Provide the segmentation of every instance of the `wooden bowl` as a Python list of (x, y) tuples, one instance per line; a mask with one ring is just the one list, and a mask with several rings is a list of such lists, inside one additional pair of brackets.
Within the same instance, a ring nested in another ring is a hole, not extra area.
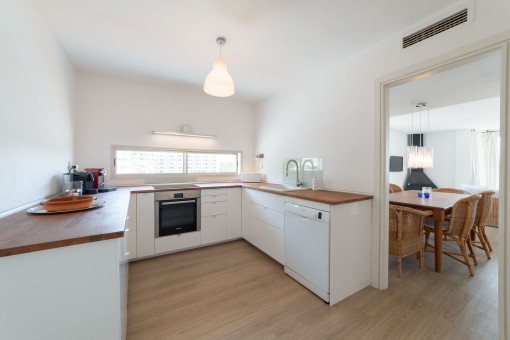
[(92, 205), (93, 201), (97, 199), (97, 197), (89, 196), (72, 196), (68, 197), (58, 197), (49, 199), (44, 201), (40, 203), (46, 211), (63, 211), (81, 209), (86, 208)]

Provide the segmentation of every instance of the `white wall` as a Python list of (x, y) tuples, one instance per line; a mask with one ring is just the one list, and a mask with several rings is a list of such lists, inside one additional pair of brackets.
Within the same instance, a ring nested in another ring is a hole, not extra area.
[(390, 130), (389, 143), (389, 156), (399, 156), (403, 157), (403, 171), (399, 172), (389, 172), (389, 182), (397, 185), (404, 189), (405, 185), (405, 181), (407, 176), (407, 134), (398, 131)]
[(424, 171), (427, 175), (438, 187), (449, 188), (461, 188), (461, 184), (470, 184), (470, 168), (471, 164), (470, 147), (470, 137), (469, 130), (454, 130), (450, 131), (432, 132), (427, 135), (428, 145), (433, 148), (434, 167), (431, 169), (425, 169)]
[[(281, 160), (286, 157), (324, 156), (324, 187), (349, 191), (373, 193), (374, 165), (373, 153), (374, 113), (374, 89), (375, 80), (383, 76), (461, 47), (503, 31), (510, 29), (510, 21), (506, 15), (510, 10), (510, 1), (502, 0), (475, 0), (474, 21), (450, 30), (402, 51), (400, 47), (400, 35), (392, 37), (381, 43), (353, 57), (340, 61), (334, 66), (296, 84), (282, 93), (257, 105), (257, 135), (256, 152), (265, 154), (263, 170), (270, 181), (281, 182)], [(430, 23), (448, 15), (450, 11), (434, 19)], [(425, 22), (420, 28), (426, 26)]]
[[(76, 87), (75, 148), (75, 161), (82, 169), (88, 167), (104, 167), (107, 171), (107, 179), (112, 183), (122, 183), (110, 180), (111, 145), (119, 145), (224, 150), (243, 151), (243, 171), (251, 171), (254, 163), (254, 106), (228, 98), (218, 98), (203, 94), (195, 94), (177, 91), (170, 89), (116, 79), (85, 73), (78, 73)], [(218, 139), (211, 139), (155, 135), (151, 133), (153, 129), (179, 131), (182, 124), (190, 124), (195, 133), (216, 135)], [(129, 179), (130, 183), (137, 182)]]
[(0, 1), (0, 189), (0, 213), (29, 203), (60, 192), (61, 175), (67, 168), (68, 161), (72, 161), (73, 155), (72, 120), (72, 107), (74, 70), (32, 4), (24, 0)]

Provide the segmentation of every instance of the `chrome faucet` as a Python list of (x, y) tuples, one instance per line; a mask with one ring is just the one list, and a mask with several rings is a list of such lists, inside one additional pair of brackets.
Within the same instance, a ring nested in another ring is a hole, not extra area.
[(304, 178), (304, 173), (305, 165), (306, 163), (310, 163), (312, 168), (312, 170), (313, 176), (315, 171), (313, 162), (309, 159), (308, 159), (304, 161), (302, 165), (303, 171), (303, 176)]
[(295, 163), (296, 167), (296, 186), (299, 187), (302, 185), (302, 182), (299, 181), (299, 166), (296, 160), (292, 159), (288, 161), (286, 167), (286, 177), (288, 177), (288, 172), (290, 163), (293, 162)]

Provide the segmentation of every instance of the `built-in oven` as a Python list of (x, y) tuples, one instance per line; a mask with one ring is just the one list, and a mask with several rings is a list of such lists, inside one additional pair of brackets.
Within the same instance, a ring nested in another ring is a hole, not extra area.
[(200, 231), (200, 219), (201, 215), (200, 208), (200, 190), (184, 190), (180, 191), (165, 191), (155, 192), (155, 200), (154, 204), (155, 210), (155, 236), (160, 237), (197, 231)]

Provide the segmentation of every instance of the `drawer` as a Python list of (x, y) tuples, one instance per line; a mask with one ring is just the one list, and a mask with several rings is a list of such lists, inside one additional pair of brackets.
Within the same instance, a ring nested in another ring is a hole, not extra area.
[(275, 227), (279, 229), (284, 230), (284, 214), (278, 211), (265, 207), (253, 203), (249, 203), (250, 216), (260, 220)]
[(285, 199), (284, 196), (253, 190), (248, 189), (244, 189), (246, 191), (249, 202), (251, 202), (261, 206), (267, 207), (277, 211), (284, 212), (284, 203)]
[(202, 217), (226, 214), (227, 210), (227, 203), (226, 201), (223, 201), (219, 202), (214, 202), (202, 203), (201, 206), (201, 215)]
[(201, 199), (201, 203), (217, 202), (226, 201), (227, 199), (227, 195), (225, 194), (217, 194), (219, 195), (214, 195), (202, 196)]
[(250, 216), (249, 220), (249, 224), (246, 229), (243, 225), (243, 237), (249, 242), (282, 264), (284, 264), (284, 231), (277, 228), (273, 227), (266, 223)]
[(220, 188), (222, 189), (201, 189), (201, 195), (202, 197), (206, 196), (225, 195), (226, 195), (227, 192), (225, 188)]
[(193, 232), (189, 233), (185, 233), (183, 234), (166, 236), (155, 239), (155, 253), (161, 253), (179, 250), (194, 247), (200, 245), (201, 239), (200, 232)]
[(203, 245), (222, 241), (226, 241), (227, 227), (226, 215), (217, 215), (215, 216), (206, 216), (201, 219), (201, 244)]

